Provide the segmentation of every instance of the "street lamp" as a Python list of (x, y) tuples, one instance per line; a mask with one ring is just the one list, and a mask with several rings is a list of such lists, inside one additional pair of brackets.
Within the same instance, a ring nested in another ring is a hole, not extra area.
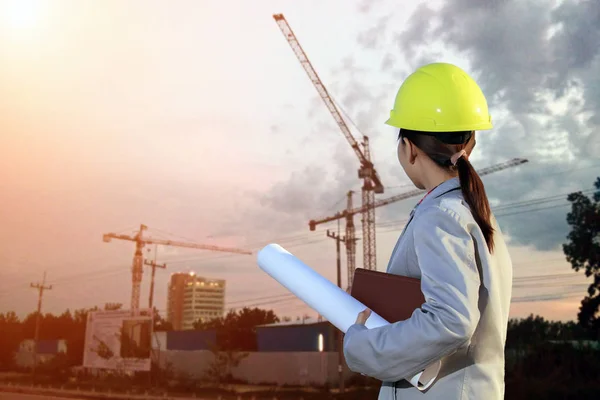
[(319, 334), (318, 337), (318, 350), (319, 352), (323, 352), (324, 350), (324, 338), (323, 334)]
[(321, 332), (318, 336), (318, 350), (320, 354), (320, 361), (321, 375), (323, 378), (323, 384), (325, 385), (327, 382), (327, 375), (325, 367), (325, 358), (323, 358), (327, 355), (324, 353), (324, 336)]

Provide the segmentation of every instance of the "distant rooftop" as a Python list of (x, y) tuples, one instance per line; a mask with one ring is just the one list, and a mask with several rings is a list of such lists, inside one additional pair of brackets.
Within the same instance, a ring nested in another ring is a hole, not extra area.
[(318, 318), (309, 318), (302, 320), (298, 320), (294, 319), (290, 321), (282, 321), (275, 323), (260, 325), (256, 326), (259, 327), (270, 327), (291, 326), (295, 326), (308, 325), (327, 322), (324, 318), (319, 320)]

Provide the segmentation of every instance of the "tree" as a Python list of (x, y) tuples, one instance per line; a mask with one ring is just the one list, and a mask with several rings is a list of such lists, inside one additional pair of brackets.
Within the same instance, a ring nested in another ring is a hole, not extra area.
[(14, 354), (18, 349), (21, 340), (21, 322), (18, 317), (14, 312), (9, 312), (5, 314), (0, 313), (0, 369), (8, 369), (12, 367), (14, 363)]
[(88, 313), (92, 311), (98, 311), (99, 307), (94, 307), (90, 309), (84, 309), (74, 310), (73, 314), (67, 310), (67, 314), (69, 318), (70, 329), (66, 331), (64, 337), (67, 341), (67, 354), (69, 359), (70, 365), (81, 365), (83, 362), (83, 356), (85, 340), (85, 335)]
[(549, 321), (540, 316), (534, 316), (532, 313), (528, 318), (522, 319), (510, 319), (508, 322), (508, 327), (506, 347), (514, 349), (528, 349), (544, 343), (548, 341), (561, 341), (580, 340), (586, 338), (586, 333), (582, 327), (574, 322)]
[(110, 303), (105, 303), (104, 310), (108, 311), (112, 311), (121, 310), (123, 305), (122, 303), (108, 302)]
[(169, 331), (173, 330), (173, 327), (171, 323), (163, 318), (162, 317), (156, 309), (154, 309), (154, 315), (153, 319), (154, 325), (153, 329), (155, 332), (164, 331)]
[(579, 324), (596, 334), (600, 334), (600, 318), (598, 314), (600, 310), (600, 176), (594, 184), (596, 190), (592, 200), (581, 192), (571, 193), (567, 198), (571, 205), (571, 211), (567, 216), (567, 221), (571, 228), (568, 238), (569, 242), (563, 245), (563, 250), (574, 271), (584, 269), (586, 277), (593, 277), (593, 281), (588, 288), (586, 297), (582, 300), (578, 320)]
[(265, 310), (257, 308), (244, 308), (237, 312), (231, 310), (226, 316), (210, 320), (205, 322), (201, 321), (197, 321), (194, 326), (196, 330), (216, 330), (220, 350), (255, 351), (257, 347), (256, 342), (256, 335), (255, 328), (260, 325), (279, 322), (279, 319), (272, 310)]
[(238, 366), (249, 354), (247, 353), (230, 350), (221, 351), (218, 345), (213, 345), (210, 349), (213, 356), (213, 361), (210, 363), (205, 375), (207, 379), (219, 385), (225, 381), (232, 378), (232, 369)]

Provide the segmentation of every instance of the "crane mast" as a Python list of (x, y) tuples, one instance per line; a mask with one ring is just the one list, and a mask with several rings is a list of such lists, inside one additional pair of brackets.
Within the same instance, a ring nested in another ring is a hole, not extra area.
[[(380, 194), (384, 192), (384, 188), (377, 172), (371, 160), (369, 147), (368, 136), (363, 136), (362, 149), (352, 134), (318, 75), (309, 60), (283, 14), (275, 14), (273, 17), (323, 101), (360, 161), (360, 167), (358, 171), (358, 177), (364, 181), (361, 189), (362, 195), (362, 204), (364, 211), (362, 217), (363, 241), (363, 260), (365, 269), (376, 269), (375, 212), (373, 208), (375, 193)], [(350, 241), (353, 247), (354, 242)]]
[[(376, 236), (375, 213), (375, 203), (374, 188), (370, 179), (369, 180), (366, 173), (365, 176), (360, 176), (360, 170), (359, 172), (359, 176), (364, 179), (362, 189), (361, 187), (362, 201), (362, 216), (363, 240), (363, 264), (365, 269), (373, 270), (377, 270), (376, 259)], [(366, 158), (370, 161), (370, 154), (368, 138), (366, 135), (363, 139), (363, 146)]]
[(144, 262), (142, 249), (147, 245), (153, 244), (186, 248), (192, 248), (231, 253), (251, 255), (251, 251), (239, 249), (208, 245), (177, 241), (148, 238), (143, 238), (143, 232), (148, 229), (146, 225), (141, 224), (138, 232), (133, 236), (111, 233), (103, 234), (103, 242), (109, 242), (113, 239), (131, 241), (135, 243), (135, 248), (132, 267), (132, 282), (131, 305), (131, 310), (134, 315), (139, 312), (140, 294)]
[[(353, 214), (348, 212), (347, 212), (345, 216), (346, 222), (345, 245), (346, 249), (347, 265), (348, 282), (351, 282), (354, 271), (356, 267), (356, 262), (355, 258), (356, 252), (356, 241), (359, 240), (355, 238), (355, 230)], [(346, 210), (350, 212), (353, 208), (353, 191), (349, 191), (347, 194), (347, 206)]]

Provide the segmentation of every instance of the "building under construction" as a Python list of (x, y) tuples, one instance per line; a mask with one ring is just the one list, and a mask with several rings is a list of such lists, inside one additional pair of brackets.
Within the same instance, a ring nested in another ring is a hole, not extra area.
[(193, 329), (195, 322), (199, 320), (208, 320), (224, 316), (225, 309), (225, 297), (226, 281), (218, 279), (208, 279), (197, 276), (193, 273), (173, 273), (168, 286), (167, 313), (167, 319), (172, 325), (174, 330), (186, 330)]

